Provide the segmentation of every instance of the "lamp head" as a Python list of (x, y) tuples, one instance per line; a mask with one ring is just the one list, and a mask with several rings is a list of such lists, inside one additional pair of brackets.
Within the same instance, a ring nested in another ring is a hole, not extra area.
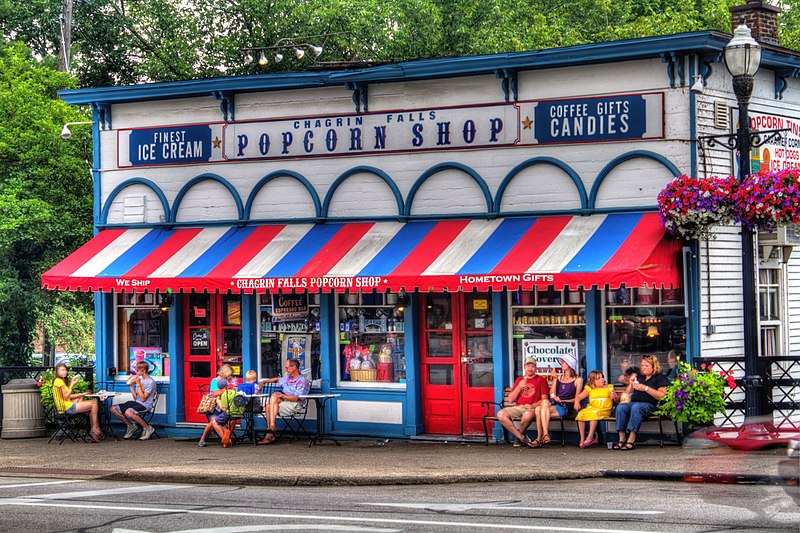
[(305, 50), (301, 48), (295, 48), (294, 52), (296, 57), (298, 60), (302, 60), (304, 58), (305, 54)]
[(63, 127), (61, 134), (61, 138), (65, 140), (71, 139), (72, 135), (72, 134), (67, 124), (66, 123)]
[(745, 75), (748, 76), (754, 76), (759, 69), (761, 56), (761, 47), (757, 41), (752, 38), (750, 30), (744, 23), (743, 18), (734, 32), (734, 36), (730, 42), (725, 46), (724, 56), (726, 67), (733, 77)]
[(324, 49), (320, 46), (310, 46), (310, 48), (315, 57), (319, 57), (322, 53)]
[(698, 94), (704, 94), (704, 87), (702, 75), (696, 75), (694, 84), (691, 87), (691, 92)]
[(262, 50), (259, 57), (258, 64), (261, 66), (266, 66), (270, 63), (269, 62), (263, 50)]
[(274, 59), (275, 63), (280, 63), (284, 58), (284, 56), (280, 53), (279, 52), (274, 55)]

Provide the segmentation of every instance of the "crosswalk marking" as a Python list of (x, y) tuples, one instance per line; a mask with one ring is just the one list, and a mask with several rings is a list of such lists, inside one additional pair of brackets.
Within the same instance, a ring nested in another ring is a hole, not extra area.
[(77, 479), (73, 480), (65, 480), (42, 482), (32, 483), (28, 483), (12, 484), (4, 485), (0, 484), (0, 489), (16, 488), (25, 487), (41, 486), (50, 485), (64, 484), (77, 483), (82, 483), (86, 481), (81, 479)]
[(24, 496), (23, 499), (41, 499), (58, 500), (111, 495), (135, 493), (152, 492), (183, 489), (189, 487), (189, 485), (176, 485), (161, 484), (157, 485), (124, 487), (118, 488), (86, 491), (70, 492)]

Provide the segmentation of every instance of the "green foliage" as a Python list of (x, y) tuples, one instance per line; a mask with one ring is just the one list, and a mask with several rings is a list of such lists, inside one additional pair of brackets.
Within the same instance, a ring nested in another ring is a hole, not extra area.
[[(62, 124), (71, 121), (87, 120), (85, 116), (56, 98), (58, 90), (74, 87), (74, 79), (36, 61), (22, 43), (0, 43), (0, 365), (27, 364), (31, 350), (31, 343), (38, 316), (54, 308), (61, 298), (58, 293), (40, 290), (41, 274), (91, 237), (92, 183), (84, 149), (90, 146), (88, 128), (76, 129), (70, 143), (60, 140)], [(88, 309), (89, 296), (72, 299), (74, 305)]]
[(693, 427), (701, 427), (713, 424), (716, 414), (725, 411), (724, 388), (727, 380), (730, 386), (733, 378), (724, 372), (714, 372), (711, 368), (703, 366), (702, 370), (693, 369), (686, 363), (678, 361), (678, 376), (668, 388), (667, 393), (661, 401), (656, 414), (667, 417), (676, 422), (685, 423)]
[[(41, 377), (39, 383), (41, 399), (42, 404), (46, 412), (51, 410), (55, 410), (55, 405), (53, 397), (53, 382), (55, 378), (54, 370), (51, 369), (44, 372)], [(89, 391), (89, 383), (81, 377), (73, 389), (73, 393), (80, 393)], [(68, 384), (75, 374), (75, 371), (69, 371), (66, 380)]]
[(94, 317), (91, 308), (82, 305), (78, 300), (78, 294), (70, 292), (60, 292), (56, 294), (57, 300), (53, 306), (45, 311), (40, 318), (42, 329), (48, 341), (70, 353), (95, 354), (94, 336)]

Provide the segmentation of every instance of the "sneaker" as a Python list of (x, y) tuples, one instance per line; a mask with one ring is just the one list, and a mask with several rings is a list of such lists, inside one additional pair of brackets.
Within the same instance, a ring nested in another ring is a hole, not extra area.
[(518, 440), (520, 439), (515, 439), (513, 443), (513, 447), (522, 447), (523, 445), (522, 441)]
[(198, 446), (201, 447), (207, 447), (207, 444), (205, 440), (201, 440), (198, 442)]
[(139, 439), (140, 440), (148, 440), (155, 431), (155, 428), (152, 426), (148, 426), (148, 427), (144, 429), (142, 435)]
[(231, 433), (232, 433), (230, 429), (225, 429), (222, 439), (222, 446), (226, 448), (230, 446), (231, 442)]
[(127, 440), (132, 438), (133, 434), (135, 433), (137, 429), (137, 425), (129, 425), (123, 438)]

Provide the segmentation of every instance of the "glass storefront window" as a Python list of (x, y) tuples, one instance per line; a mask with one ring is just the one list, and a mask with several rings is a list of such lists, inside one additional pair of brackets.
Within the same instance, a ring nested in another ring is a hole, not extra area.
[(630, 366), (638, 366), (643, 355), (655, 355), (660, 361), (665, 375), (670, 369), (666, 355), (674, 349), (677, 355), (685, 360), (686, 344), (686, 322), (683, 303), (683, 293), (681, 289), (634, 289), (622, 287), (616, 290), (605, 291), (606, 303), (606, 334), (609, 382), (618, 382), (620, 375)]
[(260, 328), (260, 349), (259, 378), (275, 377), (282, 374), (283, 362), (287, 357), (298, 358), (301, 362), (301, 370), (310, 370), (310, 375), (305, 375), (312, 382), (321, 378), (320, 335), (320, 294), (261, 294), (259, 302)]
[(162, 301), (166, 295), (155, 293), (123, 293), (117, 295), (116, 309), (117, 325), (117, 356), (116, 366), (120, 375), (130, 374), (137, 361), (147, 361), (150, 365), (150, 374), (155, 377), (169, 376), (170, 362), (168, 351), (170, 343), (168, 336), (169, 330), (168, 311), (162, 309)]
[(585, 298), (582, 290), (550, 290), (516, 291), (512, 294), (511, 310), (513, 358), (513, 376), (520, 376), (523, 372), (524, 360), (531, 355), (537, 356), (539, 372), (546, 372), (548, 366), (559, 368), (555, 356), (545, 355), (560, 350), (575, 351), (582, 370), (584, 365), (586, 345), (585, 310)]
[[(397, 293), (359, 293), (342, 294), (338, 296), (339, 336), (339, 384), (348, 386), (375, 385), (405, 384), (406, 377), (405, 354), (405, 296)], [(447, 319), (442, 315), (442, 322)]]

